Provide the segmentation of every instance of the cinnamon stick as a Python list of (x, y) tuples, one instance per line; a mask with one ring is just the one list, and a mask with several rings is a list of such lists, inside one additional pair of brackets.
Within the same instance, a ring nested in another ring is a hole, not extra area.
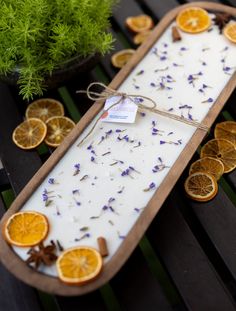
[(173, 26), (172, 29), (172, 38), (173, 42), (180, 41), (182, 38), (176, 26)]
[(97, 240), (98, 245), (100, 253), (102, 257), (105, 257), (109, 255), (107, 246), (106, 239), (103, 237), (98, 237)]

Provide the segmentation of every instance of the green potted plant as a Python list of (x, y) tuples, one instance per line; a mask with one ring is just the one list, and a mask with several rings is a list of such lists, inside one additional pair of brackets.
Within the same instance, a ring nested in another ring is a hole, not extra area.
[(72, 70), (72, 75), (76, 71), (85, 70), (88, 63), (94, 63), (97, 54), (102, 55), (111, 49), (113, 40), (111, 34), (107, 32), (109, 25), (109, 18), (112, 13), (112, 9), (117, 0), (6, 0), (2, 0), (0, 14), (0, 73), (2, 81), (13, 83), (17, 83), (19, 87), (19, 93), (27, 100), (31, 99), (35, 96), (41, 96), (46, 88), (61, 80), (61, 75), (68, 78), (71, 74), (67, 72), (68, 69)]

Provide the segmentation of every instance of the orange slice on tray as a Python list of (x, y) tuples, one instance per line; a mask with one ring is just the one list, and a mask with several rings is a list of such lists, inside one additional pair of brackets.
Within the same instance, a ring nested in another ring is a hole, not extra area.
[(131, 49), (124, 49), (112, 55), (111, 61), (113, 66), (117, 68), (122, 68), (131, 58), (135, 52), (135, 50)]
[(150, 16), (146, 15), (140, 15), (136, 16), (128, 17), (126, 20), (126, 26), (132, 31), (136, 33), (139, 33), (148, 30), (152, 28), (154, 24), (152, 19)]
[(223, 32), (223, 33), (231, 42), (236, 43), (236, 22), (232, 22), (228, 24), (224, 27)]
[(223, 164), (224, 166), (224, 173), (227, 173), (233, 170), (236, 166), (236, 149), (233, 143), (227, 140), (223, 139), (213, 139), (209, 141), (202, 147), (201, 152), (201, 158), (207, 157), (211, 157), (219, 159)]
[(47, 120), (46, 124), (47, 126), (47, 134), (45, 139), (45, 143), (50, 146), (55, 147), (59, 146), (64, 139), (71, 131), (75, 126), (75, 123), (70, 119), (66, 117), (60, 116), (62, 117), (53, 117)]
[(207, 173), (203, 172), (198, 172), (191, 174), (186, 180), (184, 186), (186, 192), (188, 196), (192, 199), (196, 201), (201, 201), (203, 202), (211, 200), (217, 193), (218, 189), (218, 186), (215, 178), (211, 175)]
[(236, 122), (232, 121), (226, 121), (224, 122), (218, 123), (215, 128), (214, 133), (215, 138), (220, 139), (225, 139), (232, 142), (236, 147)]
[(45, 98), (34, 101), (27, 107), (26, 114), (26, 118), (38, 118), (45, 122), (51, 117), (56, 116), (63, 116), (64, 114), (64, 108), (62, 104), (58, 101), (53, 99)]
[(5, 225), (3, 234), (7, 241), (10, 244), (22, 247), (29, 247), (34, 246), (38, 244), (45, 239), (48, 233), (49, 229), (49, 225), (46, 216), (40, 213), (33, 211), (25, 211), (23, 212), (19, 212), (12, 215), (7, 221)]
[(31, 118), (18, 125), (12, 134), (12, 138), (15, 144), (19, 147), (23, 149), (32, 149), (36, 147), (42, 143), (45, 137), (47, 132), (47, 128), (45, 124), (42, 120), (35, 118)]
[(76, 247), (66, 250), (61, 254), (57, 260), (56, 264), (59, 278), (64, 282), (70, 284), (80, 285), (92, 280), (98, 276), (101, 271), (102, 267), (102, 258), (99, 252), (95, 249), (91, 247), (82, 246), (80, 247)]
[(190, 175), (196, 172), (205, 172), (213, 176), (218, 181), (223, 174), (224, 172), (224, 167), (223, 163), (219, 160), (215, 158), (208, 157), (204, 157), (204, 158), (198, 160), (191, 164), (189, 171), (189, 175)]
[(201, 8), (197, 7), (191, 7), (183, 10), (177, 15), (176, 21), (177, 25), (182, 31), (194, 34), (195, 33), (203, 32), (209, 28), (211, 24), (211, 20), (209, 15), (207, 11)]
[(149, 36), (151, 32), (151, 30), (147, 30), (136, 34), (133, 39), (133, 42), (137, 45), (139, 45), (143, 43)]

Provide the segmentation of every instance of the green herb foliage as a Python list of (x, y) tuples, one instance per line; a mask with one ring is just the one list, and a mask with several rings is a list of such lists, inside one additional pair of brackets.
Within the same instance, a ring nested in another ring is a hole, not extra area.
[(46, 86), (44, 84), (44, 77), (52, 73), (53, 70), (61, 66), (62, 63), (76, 55), (85, 57), (96, 52), (103, 54), (111, 48), (113, 40), (111, 34), (106, 32), (109, 26), (109, 18), (112, 13), (112, 7), (118, 0), (0, 0), (0, 73), (5, 74), (17, 68), (20, 74), (19, 82), (20, 92), (26, 100), (32, 99), (35, 95), (41, 96)]

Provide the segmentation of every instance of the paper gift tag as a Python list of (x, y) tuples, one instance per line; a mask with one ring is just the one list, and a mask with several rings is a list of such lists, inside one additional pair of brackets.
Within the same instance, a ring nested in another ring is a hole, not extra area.
[(123, 100), (118, 104), (111, 108), (110, 107), (121, 100), (121, 96), (114, 96), (108, 99), (107, 99), (105, 103), (104, 110), (109, 110), (104, 112), (101, 118), (102, 121), (105, 122), (126, 123), (134, 123), (135, 121), (136, 116), (138, 108), (138, 106), (134, 103), (128, 98), (127, 98)]

